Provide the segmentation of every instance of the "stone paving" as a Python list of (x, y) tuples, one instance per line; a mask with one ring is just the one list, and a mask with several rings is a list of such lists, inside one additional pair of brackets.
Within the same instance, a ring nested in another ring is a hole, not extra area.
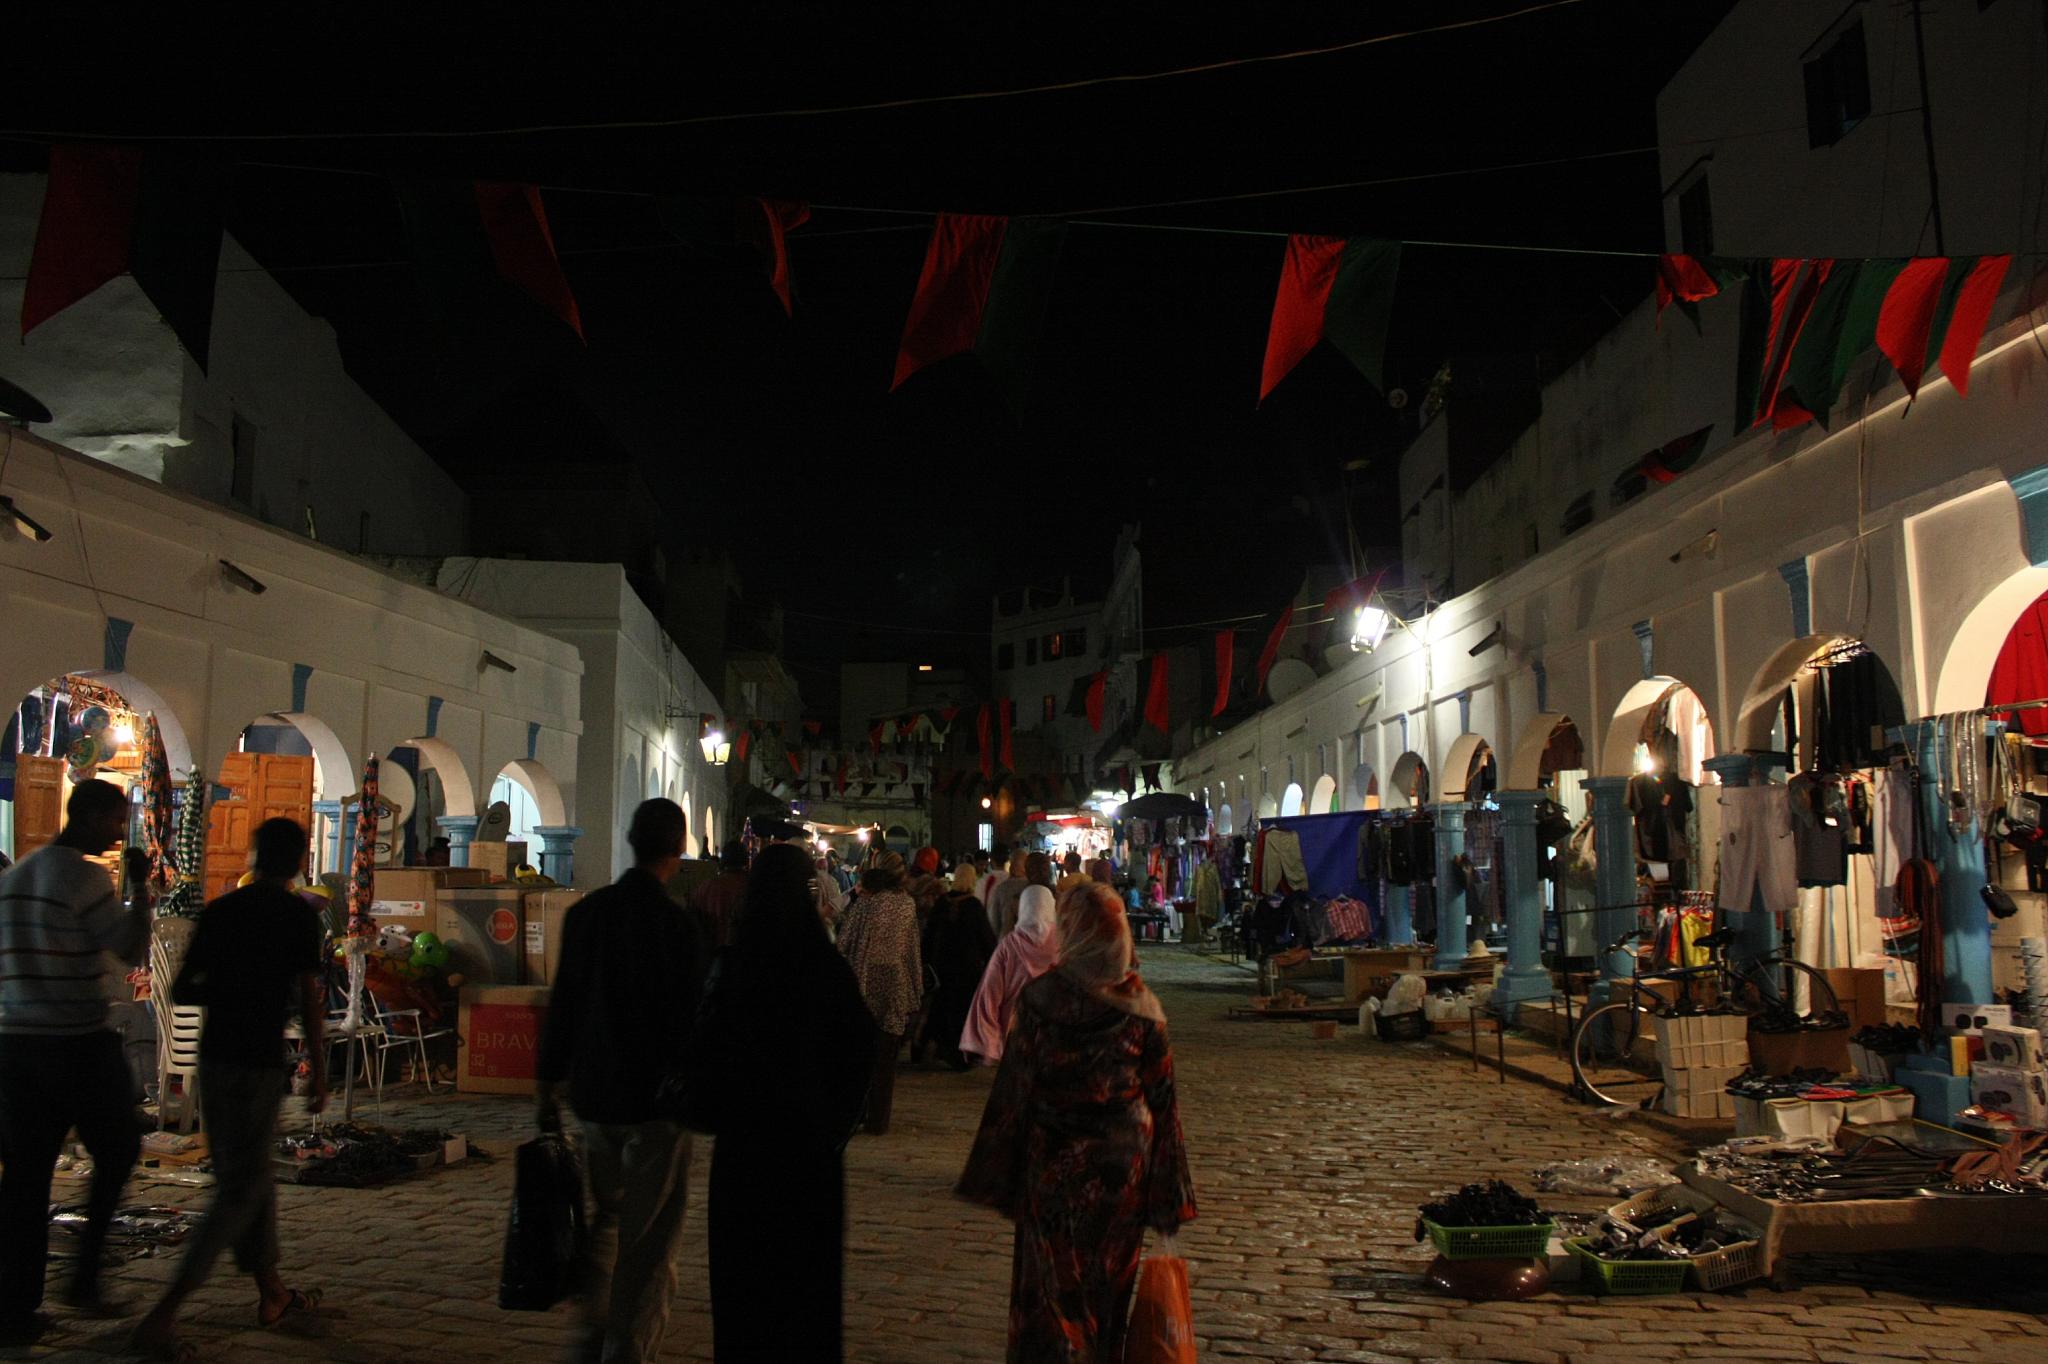
[[(1570, 1364), (1599, 1360), (2048, 1360), (2046, 1262), (1991, 1253), (1799, 1262), (1800, 1287), (1645, 1299), (1596, 1299), (1571, 1291), (1513, 1304), (1471, 1304), (1430, 1293), (1418, 1278), (1430, 1255), (1411, 1240), (1415, 1206), (1432, 1192), (1487, 1175), (1523, 1182), (1544, 1161), (1622, 1152), (1673, 1158), (1682, 1154), (1667, 1133), (1569, 1105), (1545, 1087), (1484, 1072), (1429, 1045), (1383, 1046), (1343, 1028), (1335, 1041), (1313, 1041), (1306, 1025), (1226, 1019), (1251, 990), (1245, 970), (1169, 948), (1148, 947), (1146, 969), (1169, 1010), (1201, 1215), (1184, 1233), (1203, 1359), (1350, 1362), (1444, 1359)], [(299, 1334), (256, 1331), (248, 1288), (226, 1264), (191, 1307), (187, 1332), (206, 1360), (475, 1361), (560, 1357), (570, 1334), (567, 1313), (509, 1314), (495, 1307), (496, 1267), (510, 1180), (509, 1149), (527, 1133), (526, 1101), (468, 1096), (397, 1098), (363, 1115), (398, 1125), (427, 1122), (464, 1131), (493, 1156), (370, 1191), (283, 1189), (282, 1222), (287, 1278), (326, 1289), (320, 1316)], [(881, 1364), (1001, 1359), (1010, 1245), (1005, 1225), (949, 1196), (988, 1087), (989, 1075), (906, 1069), (899, 1080), (895, 1130), (885, 1138), (858, 1137), (848, 1155), (847, 1358)], [(703, 1206), (709, 1143), (692, 1166), (692, 1218), (666, 1358), (709, 1359)], [(117, 1356), (124, 1328), (58, 1314), (47, 1344), (0, 1357), (90, 1361)], [(148, 1294), (171, 1273), (172, 1259), (133, 1260), (112, 1274), (119, 1291)], [(201, 1191), (137, 1182), (133, 1201), (197, 1204)], [(1605, 1199), (1558, 1200), (1557, 1208), (1591, 1208)]]

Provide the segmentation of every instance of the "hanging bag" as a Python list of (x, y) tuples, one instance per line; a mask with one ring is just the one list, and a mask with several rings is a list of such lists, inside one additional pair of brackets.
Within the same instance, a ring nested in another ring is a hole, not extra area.
[(550, 1133), (518, 1146), (515, 1156), (515, 1187), (502, 1256), (499, 1307), (517, 1311), (547, 1311), (573, 1292), (586, 1235), (581, 1168), (575, 1152), (559, 1133)]
[(1123, 1364), (1196, 1364), (1197, 1359), (1187, 1261), (1178, 1255), (1175, 1236), (1160, 1236), (1156, 1253), (1142, 1259), (1123, 1355)]

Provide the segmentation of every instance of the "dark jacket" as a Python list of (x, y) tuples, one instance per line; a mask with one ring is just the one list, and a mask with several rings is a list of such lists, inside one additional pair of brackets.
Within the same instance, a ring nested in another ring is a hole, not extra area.
[(656, 1101), (657, 1089), (676, 1067), (697, 1014), (711, 955), (700, 915), (671, 899), (651, 874), (635, 867), (613, 885), (590, 894), (569, 910), (540, 1049), (537, 1077), (544, 1082), (568, 1081), (569, 1103), (585, 1122), (628, 1125), (667, 1116)]

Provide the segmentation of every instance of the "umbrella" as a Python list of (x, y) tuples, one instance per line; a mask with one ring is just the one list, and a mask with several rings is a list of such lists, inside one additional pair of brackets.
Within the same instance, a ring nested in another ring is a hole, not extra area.
[(142, 829), (144, 849), (149, 865), (149, 878), (152, 883), (166, 884), (171, 881), (175, 868), (173, 857), (173, 804), (168, 760), (159, 725), (152, 712), (145, 718), (143, 766), (141, 780), (143, 791)]
[(175, 884), (163, 904), (163, 915), (196, 919), (204, 905), (204, 866), (207, 826), (206, 805), (208, 785), (197, 768), (187, 772), (184, 804), (180, 813), (174, 858)]
[(1155, 792), (1136, 799), (1122, 806), (1119, 812), (1123, 817), (1146, 820), (1161, 820), (1171, 818), (1206, 818), (1207, 808), (1192, 797), (1170, 792)]
[(344, 946), (347, 962), (347, 1006), (339, 1027), (345, 1039), (344, 1100), (343, 1121), (352, 1119), (355, 1041), (360, 1025), (367, 964), (366, 956), (377, 929), (369, 913), (374, 899), (374, 875), (380, 805), (378, 781), (379, 760), (373, 755), (366, 759), (360, 790), (356, 796), (357, 820), (348, 894), (347, 928)]

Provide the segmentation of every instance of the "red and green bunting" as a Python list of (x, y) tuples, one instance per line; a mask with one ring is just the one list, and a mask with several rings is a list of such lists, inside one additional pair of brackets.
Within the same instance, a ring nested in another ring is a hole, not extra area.
[(1259, 395), (1261, 404), (1296, 365), (1321, 341), (1327, 340), (1376, 388), (1384, 388), (1384, 355), (1401, 250), (1398, 242), (1297, 235), (1289, 236), (1269, 328)]
[(996, 379), (1013, 409), (1021, 410), (1031, 358), (1037, 345), (1067, 227), (1059, 220), (940, 214), (937, 218), (900, 342), (891, 385), (892, 391), (924, 367), (960, 354), (975, 353)]
[(538, 185), (480, 181), (474, 187), (477, 205), (497, 272), (575, 332), (580, 341), (585, 339), (579, 309), (560, 265)]

